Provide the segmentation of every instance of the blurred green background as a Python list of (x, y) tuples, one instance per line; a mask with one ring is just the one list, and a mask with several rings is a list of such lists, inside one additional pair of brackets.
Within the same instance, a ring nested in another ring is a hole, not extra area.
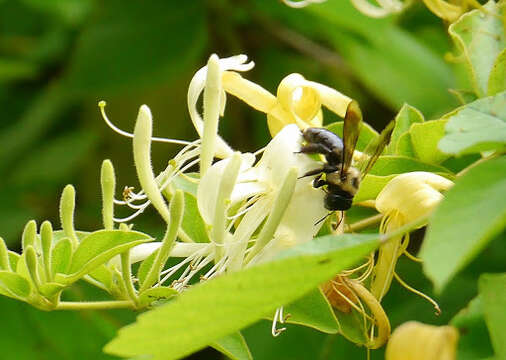
[[(333, 0), (301, 10), (288, 8), (276, 0), (155, 1), (33, 0), (0, 0), (0, 193), (0, 232), (11, 249), (18, 250), (21, 231), (28, 219), (50, 220), (57, 224), (58, 197), (65, 184), (72, 183), (77, 187), (77, 228), (90, 231), (100, 227), (99, 169), (103, 158), (110, 158), (115, 164), (119, 187), (136, 184), (129, 140), (114, 133), (102, 121), (97, 106), (98, 100), (106, 100), (108, 117), (120, 128), (131, 132), (139, 105), (148, 104), (154, 114), (154, 135), (191, 140), (196, 138), (186, 107), (187, 87), (195, 71), (204, 65), (209, 55), (215, 53), (222, 57), (243, 53), (256, 62), (256, 68), (243, 75), (275, 93), (277, 85), (284, 76), (294, 72), (337, 89), (360, 101), (366, 121), (380, 129), (405, 102), (417, 107), (430, 119), (449, 111), (458, 104), (447, 89), (467, 87), (461, 70), (442, 59), (452, 48), (443, 23), (417, 2), (400, 16), (380, 20), (364, 17), (345, 0)], [(6, 298), (0, 298), (0, 347), (3, 359), (109, 359), (100, 350), (122, 324), (133, 321), (136, 314), (129, 312), (44, 313)], [(256, 359), (310, 359), (365, 358), (365, 350), (357, 348), (337, 336), (330, 336), (294, 326), (276, 340), (270, 336), (269, 324), (264, 322), (247, 329), (245, 335)], [(440, 299), (443, 315), (436, 319), (430, 305), (395, 285), (386, 300), (385, 306), (394, 326), (409, 319), (445, 323), (476, 294), (474, 266), (482, 272), (501, 266), (494, 244), (479, 260), (459, 276)], [(225, 116), (219, 129), (233, 147), (246, 152), (256, 149), (267, 143), (269, 137), (264, 115), (253, 111), (235, 98), (229, 97)], [(430, 291), (430, 285), (420, 277), (420, 266), (400, 262), (402, 276), (416, 287)], [(161, 170), (177, 150), (176, 146), (156, 144), (153, 149), (154, 169)], [(153, 234), (162, 233), (157, 215), (147, 213), (135, 226)], [(82, 285), (69, 295), (78, 298), (102, 295)], [(192, 358), (209, 359), (221, 358), (217, 352), (208, 349)], [(326, 124), (337, 119), (326, 114)], [(380, 350), (372, 358), (383, 358)]]

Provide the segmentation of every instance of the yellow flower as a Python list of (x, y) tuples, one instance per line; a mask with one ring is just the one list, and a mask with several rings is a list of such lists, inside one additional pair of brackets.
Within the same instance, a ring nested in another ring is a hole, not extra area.
[[(449, 189), (454, 183), (450, 180), (429, 172), (411, 172), (396, 176), (385, 186), (376, 199), (376, 209), (385, 216), (380, 226), (380, 232), (387, 233), (397, 229), (406, 224), (413, 222), (429, 215), (443, 198), (441, 191)], [(406, 287), (431, 301), (431, 299), (411, 288), (402, 281), (395, 272), (395, 268), (398, 257), (404, 253), (413, 259), (417, 259), (405, 252), (409, 242), (409, 234), (391, 239), (380, 247), (378, 259), (374, 271), (371, 292), (380, 301), (387, 292), (394, 276)], [(435, 305), (439, 313), (439, 308)]]
[(458, 340), (458, 332), (454, 327), (448, 326), (434, 326), (412, 321), (405, 323), (395, 329), (387, 345), (385, 359), (388, 360), (456, 360), (456, 351)]

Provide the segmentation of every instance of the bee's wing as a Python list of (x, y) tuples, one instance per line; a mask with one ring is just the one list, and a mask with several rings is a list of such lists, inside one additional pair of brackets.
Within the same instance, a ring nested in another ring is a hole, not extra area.
[(343, 174), (347, 174), (347, 171), (351, 164), (353, 157), (353, 155), (360, 132), (362, 118), (362, 114), (360, 109), (358, 105), (354, 100), (349, 105), (344, 119), (343, 136), (343, 164), (341, 170), (341, 177)]
[(364, 154), (364, 158), (357, 167), (361, 173), (362, 180), (365, 176), (371, 169), (376, 161), (390, 141), (391, 136), (393, 132), (395, 125), (395, 120), (392, 120), (384, 129), (377, 138), (373, 140), (368, 144), (363, 153)]

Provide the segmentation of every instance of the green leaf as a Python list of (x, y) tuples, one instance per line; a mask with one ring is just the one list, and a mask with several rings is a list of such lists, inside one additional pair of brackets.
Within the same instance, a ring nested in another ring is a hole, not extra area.
[(450, 324), (458, 328), (460, 333), (458, 347), (459, 360), (466, 360), (483, 359), (492, 356), (493, 352), (490, 339), (483, 315), (483, 309), (482, 302), (479, 296), (471, 301), (468, 306), (457, 313), (452, 319)]
[(150, 254), (141, 264), (137, 272), (137, 277), (141, 286), (144, 282), (152, 266), (157, 255), (158, 249), (157, 250)]
[(90, 276), (104, 285), (106, 289), (111, 289), (113, 284), (112, 277), (112, 273), (110, 269), (104, 264), (99, 266), (89, 273)]
[(429, 164), (415, 159), (403, 156), (388, 155), (384, 156), (380, 156), (369, 173), (373, 175), (384, 176), (394, 174), (400, 174), (408, 172), (419, 171), (446, 173), (450, 173), (449, 170), (441, 166)]
[(460, 155), (464, 154), (475, 153), (503, 148), (506, 143), (506, 91), (493, 96), (480, 99), (461, 108), (451, 114), (445, 127), (446, 134), (439, 143), (439, 149), (448, 154)]
[(47, 298), (51, 298), (52, 297), (61, 291), (65, 288), (65, 285), (59, 284), (60, 283), (48, 282), (50, 283), (46, 283), (39, 286), (39, 290), (41, 294)]
[(139, 294), (139, 304), (146, 306), (154, 302), (162, 300), (166, 300), (171, 298), (177, 295), (179, 293), (174, 289), (169, 287), (159, 286), (158, 287), (150, 288), (146, 290)]
[[(200, 4), (192, 2), (184, 2), (175, 7), (170, 3), (151, 0), (140, 3), (115, 0), (103, 5), (95, 22), (88, 24), (78, 41), (66, 79), (69, 89), (76, 92), (95, 95), (99, 92), (129, 91), (132, 86), (137, 88), (160, 83), (170, 83), (171, 79), (193, 68), (206, 43), (205, 11)], [(189, 14), (191, 14), (191, 27), (187, 23)], [(185, 36), (179, 36), (184, 28)]]
[(58, 273), (63, 274), (67, 273), (69, 268), (72, 256), (72, 244), (69, 238), (64, 238), (55, 244), (52, 250), (51, 259), (52, 276), (54, 277)]
[(139, 244), (152, 240), (148, 235), (134, 231), (108, 230), (101, 230), (92, 233), (82, 240), (72, 257), (70, 268), (67, 273), (69, 277), (61, 277), (67, 282), (73, 282), (88, 273), (92, 271), (109, 260), (113, 257)]
[(498, 56), (492, 68), (489, 79), (488, 84), (488, 91), (487, 95), (494, 95), (498, 93), (506, 90), (506, 49), (504, 49)]
[(331, 306), (326, 299), (319, 288), (312, 291), (303, 297), (286, 306), (284, 312), (286, 316), (290, 315), (287, 319), (287, 323), (299, 324), (313, 328), (325, 333), (334, 334), (339, 331), (338, 323)]
[(424, 118), (422, 113), (415, 108), (407, 104), (404, 104), (396, 116), (395, 121), (395, 127), (391, 136), (390, 142), (386, 148), (386, 154), (397, 155), (405, 155), (397, 152), (399, 141), (402, 135), (408, 131), (413, 123), (420, 123), (424, 122)]
[(501, 274), (485, 274), (480, 277), (479, 286), (480, 297), (482, 300), (485, 319), (489, 330), (496, 357), (500, 359), (506, 358), (506, 312), (504, 311), (506, 302), (506, 273)]
[(382, 176), (367, 174), (360, 184), (359, 190), (353, 199), (354, 203), (356, 203), (367, 200), (376, 199), (377, 196), (388, 182), (396, 176), (396, 174), (389, 175), (385, 176)]
[(484, 162), (471, 169), (458, 180), (453, 187), (446, 193), (445, 198), (430, 218), (426, 236), (420, 254), (423, 261), (424, 271), (434, 283), (438, 291), (442, 290), (449, 280), (478, 254), (496, 234), (504, 229), (506, 222), (506, 204), (504, 200), (504, 194), (506, 194), (506, 156), (496, 159)]
[(253, 360), (252, 356), (247, 344), (244, 338), (240, 332), (238, 332), (226, 336), (214, 342), (210, 346), (221, 352), (229, 358), (233, 360)]
[[(361, 127), (359, 136), (356, 147), (356, 150), (363, 151), (370, 142), (376, 139), (379, 135), (368, 123), (363, 122)], [(342, 138), (343, 134), (343, 128), (344, 122), (340, 121), (328, 125), (326, 128), (336, 134)]]
[(416, 157), (411, 140), (411, 135), (408, 131), (402, 134), (401, 134), (397, 142), (395, 153), (400, 156), (405, 156), (414, 158)]
[[(337, 237), (329, 236), (318, 238), (281, 253), (276, 260), (223, 276), (195, 286), (184, 293), (174, 301), (139, 316), (136, 323), (121, 329), (117, 337), (104, 348), (106, 352), (120, 356), (153, 355), (153, 359), (175, 359), (191, 353), (224, 336), (251, 324), (257, 320), (270, 314), (279, 306), (292, 302), (348, 266), (352, 265), (379, 245), (378, 235), (346, 235)], [(171, 334), (160, 338), (160, 333)]]
[(192, 241), (201, 243), (205, 242), (209, 242), (208, 236), (206, 231), (204, 222), (202, 218), (198, 209), (196, 197), (188, 192), (184, 192), (184, 199), (185, 203), (184, 208), (184, 216), (182, 222), (182, 229), (184, 232)]
[(31, 286), (29, 281), (22, 276), (18, 274), (7, 271), (0, 271), (0, 294), (22, 300), (26, 300), (30, 294), (31, 290)]
[(412, 125), (409, 132), (414, 152), (417, 158), (424, 162), (437, 164), (442, 162), (448, 158), (449, 156), (441, 152), (438, 147), (438, 143), (445, 134), (445, 129), (446, 119), (441, 119), (439, 120), (427, 121), (423, 123), (416, 123)]
[(363, 316), (354, 309), (352, 307), (349, 313), (340, 312), (336, 310), (335, 313), (337, 317), (340, 328), (340, 334), (350, 341), (354, 343), (363, 345), (369, 342), (370, 340), (367, 335), (367, 330), (364, 324)]
[(483, 6), (485, 10), (477, 9), (473, 10), (463, 15), (454, 23), (449, 28), (449, 33), (458, 47), (460, 48), (467, 62), (468, 70), (470, 71), (474, 89), (479, 98), (487, 94), (487, 90), (489, 78), (494, 62), (498, 55), (506, 46), (503, 23), (502, 22), (503, 5), (497, 4), (494, 0), (490, 0), (487, 4)]

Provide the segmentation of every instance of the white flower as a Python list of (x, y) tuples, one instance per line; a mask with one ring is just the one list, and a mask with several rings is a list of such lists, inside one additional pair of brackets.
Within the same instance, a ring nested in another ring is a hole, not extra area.
[[(218, 199), (220, 184), (226, 179), (226, 170), (232, 161), (232, 157), (215, 163), (201, 180), (197, 194), (199, 210), (204, 220), (210, 228), (211, 241), (225, 248), (225, 252), (229, 258), (228, 263), (234, 270), (245, 266), (247, 262), (252, 264), (271, 257), (281, 250), (309, 240), (316, 234), (319, 228), (315, 223), (327, 213), (323, 205), (324, 192), (312, 186), (311, 178), (298, 178), (308, 171), (318, 167), (319, 163), (302, 154), (298, 154), (303, 138), (297, 126), (292, 124), (285, 127), (267, 146), (261, 159), (253, 167), (254, 157), (251, 153), (239, 155), (240, 166), (239, 171), (231, 186), (229, 199)], [(226, 231), (221, 239), (213, 238), (212, 234), (222, 234), (212, 231), (217, 217), (227, 217)], [(283, 206), (282, 216), (274, 223), (267, 221), (256, 238), (251, 238), (266, 218), (272, 215), (276, 206)], [(267, 242), (257, 245), (266, 226), (272, 226), (273, 232), (271, 238), (260, 240)], [(215, 213), (219, 208), (214, 205), (224, 200), (227, 204), (226, 208), (221, 208), (222, 214)], [(292, 189), (285, 189), (290, 185), (287, 177), (291, 176), (296, 179)], [(283, 191), (290, 195), (286, 198), (282, 198)], [(232, 226), (236, 226), (234, 233), (230, 231)], [(253, 254), (245, 257), (247, 251)], [(248, 249), (250, 241), (252, 246)]]

